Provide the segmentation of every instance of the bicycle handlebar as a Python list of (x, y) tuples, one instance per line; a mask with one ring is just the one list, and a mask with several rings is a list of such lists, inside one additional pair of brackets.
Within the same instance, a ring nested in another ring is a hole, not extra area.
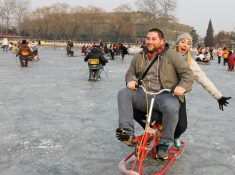
[(172, 90), (170, 89), (163, 89), (158, 92), (155, 92), (157, 93), (147, 91), (143, 86), (138, 86), (143, 89), (145, 93), (152, 95), (156, 95), (160, 94), (164, 92), (172, 92)]

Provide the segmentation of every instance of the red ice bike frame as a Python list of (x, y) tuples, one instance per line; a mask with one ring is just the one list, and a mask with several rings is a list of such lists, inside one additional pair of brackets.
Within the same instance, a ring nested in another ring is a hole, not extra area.
[[(142, 87), (146, 94), (152, 95), (150, 106), (149, 113), (147, 113), (146, 125), (145, 127), (144, 134), (136, 137), (135, 140), (136, 145), (135, 150), (135, 151), (128, 155), (122, 160), (120, 161), (119, 165), (119, 169), (123, 174), (128, 175), (144, 175), (142, 171), (143, 171), (143, 165), (146, 158), (147, 157), (151, 157), (156, 160), (160, 160), (156, 157), (156, 151), (155, 147), (159, 144), (162, 130), (162, 125), (159, 123), (153, 122), (155, 123), (151, 123), (152, 113), (155, 96), (163, 92), (170, 92), (170, 90), (168, 89), (164, 89), (158, 92), (159, 93), (154, 93), (148, 92)], [(183, 149), (181, 150), (178, 149), (173, 146), (168, 150), (168, 158), (163, 161), (167, 161), (166, 165), (158, 172), (150, 174), (152, 175), (161, 175), (165, 173), (165, 172), (173, 162), (176, 159), (180, 156), (182, 151), (185, 147), (185, 143), (182, 142)], [(133, 162), (131, 167), (129, 170), (126, 165), (131, 162)]]

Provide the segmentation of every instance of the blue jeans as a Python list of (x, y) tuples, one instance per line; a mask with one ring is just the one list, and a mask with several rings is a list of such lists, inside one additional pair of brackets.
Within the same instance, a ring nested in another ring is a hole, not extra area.
[(20, 62), (22, 62), (24, 60), (28, 61), (29, 59), (28, 58), (20, 57), (19, 58)]
[(8, 52), (8, 45), (3, 45), (2, 48), (3, 48), (3, 52)]

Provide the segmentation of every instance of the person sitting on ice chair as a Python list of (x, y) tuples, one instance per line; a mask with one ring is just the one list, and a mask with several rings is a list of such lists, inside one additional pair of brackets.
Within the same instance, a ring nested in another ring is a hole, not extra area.
[(108, 61), (107, 61), (103, 55), (103, 54), (100, 50), (98, 46), (95, 46), (92, 50), (92, 51), (88, 53), (88, 54), (84, 59), (85, 62), (88, 62), (89, 72), (89, 80), (88, 78), (89, 82), (91, 80), (100, 80), (100, 77), (101, 71)]

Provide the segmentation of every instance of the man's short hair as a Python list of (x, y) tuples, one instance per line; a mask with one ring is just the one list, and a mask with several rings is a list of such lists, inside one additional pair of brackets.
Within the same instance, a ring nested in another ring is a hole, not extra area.
[(160, 29), (156, 28), (153, 28), (148, 31), (149, 32), (154, 32), (158, 33), (158, 35), (160, 39), (164, 39), (164, 35), (162, 31)]

